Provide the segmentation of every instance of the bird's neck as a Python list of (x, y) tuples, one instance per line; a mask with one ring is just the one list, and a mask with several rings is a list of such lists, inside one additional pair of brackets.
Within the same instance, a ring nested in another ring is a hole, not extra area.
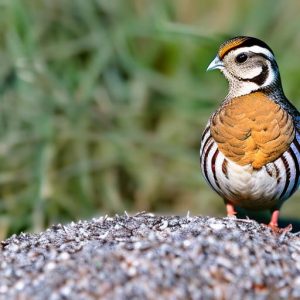
[(269, 97), (274, 99), (285, 98), (284, 92), (283, 91), (281, 81), (279, 76), (276, 81), (275, 81), (269, 85), (265, 86), (260, 86), (257, 84), (253, 82), (247, 81), (229, 81), (229, 91), (227, 97), (226, 95), (226, 99), (230, 99), (238, 97), (260, 91), (269, 96)]

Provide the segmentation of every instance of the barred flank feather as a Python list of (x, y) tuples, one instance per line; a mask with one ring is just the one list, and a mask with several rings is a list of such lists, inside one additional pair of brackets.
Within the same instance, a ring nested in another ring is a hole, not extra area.
[(296, 136), (289, 149), (273, 162), (269, 163), (257, 171), (250, 166), (241, 166), (227, 158), (223, 154), (218, 148), (217, 144), (212, 137), (208, 125), (205, 130), (202, 137), (200, 152), (200, 161), (201, 169), (207, 182), (221, 197), (239, 206), (251, 209), (265, 209), (274, 207), (278, 207), (297, 190), (300, 182), (300, 136), (297, 132)]

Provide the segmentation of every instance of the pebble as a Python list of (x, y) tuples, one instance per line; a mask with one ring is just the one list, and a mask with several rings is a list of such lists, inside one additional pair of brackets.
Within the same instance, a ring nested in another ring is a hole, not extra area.
[(220, 222), (215, 222), (217, 223), (209, 223), (209, 227), (213, 229), (214, 230), (218, 231), (223, 229), (225, 226), (224, 224)]

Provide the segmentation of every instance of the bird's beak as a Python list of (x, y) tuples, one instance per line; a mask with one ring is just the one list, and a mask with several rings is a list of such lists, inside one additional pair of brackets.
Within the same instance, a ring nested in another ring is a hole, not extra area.
[(223, 62), (219, 59), (218, 54), (214, 59), (209, 65), (206, 71), (208, 71), (216, 69), (222, 69), (224, 67)]

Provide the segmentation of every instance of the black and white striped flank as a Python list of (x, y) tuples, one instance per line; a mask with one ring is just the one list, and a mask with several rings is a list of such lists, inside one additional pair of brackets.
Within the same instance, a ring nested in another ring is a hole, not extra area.
[(279, 158), (258, 170), (254, 170), (250, 165), (241, 166), (227, 158), (219, 151), (218, 146), (211, 135), (209, 123), (202, 136), (200, 152), (200, 163), (202, 172), (206, 180), (213, 189), (222, 197), (226, 200), (251, 209), (251, 206), (262, 209), (271, 207), (275, 205), (280, 205), (296, 191), (299, 185), (300, 169), (300, 136), (298, 132), (289, 149), (282, 154)]

